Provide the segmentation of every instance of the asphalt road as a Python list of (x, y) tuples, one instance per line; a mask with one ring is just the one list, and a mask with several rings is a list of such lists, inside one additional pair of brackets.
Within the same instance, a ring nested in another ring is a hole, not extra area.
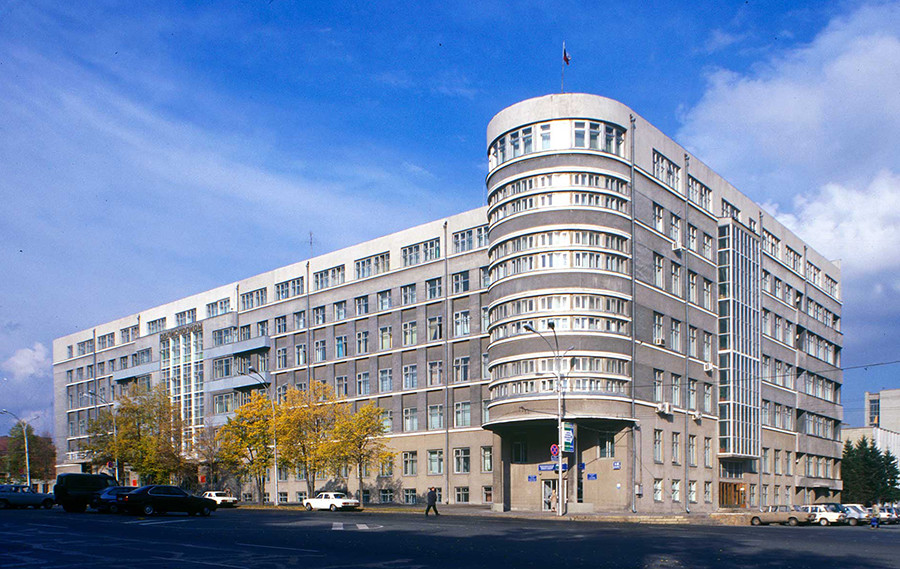
[(549, 519), (515, 519), (501, 514), (425, 517), (420, 514), (376, 512), (322, 512), (254, 510), (219, 510), (207, 519), (174, 514), (147, 518), (93, 513), (68, 514), (57, 508), (50, 510), (0, 510), (0, 569), (45, 567), (63, 569), (121, 567), (131, 569), (204, 568), (258, 569), (292, 567), (340, 569), (345, 568), (408, 569), (426, 568), (569, 569), (574, 567), (607, 568), (774, 568), (809, 569), (900, 568), (900, 525), (873, 530), (861, 527), (736, 527), (697, 525), (667, 526), (564, 521)]

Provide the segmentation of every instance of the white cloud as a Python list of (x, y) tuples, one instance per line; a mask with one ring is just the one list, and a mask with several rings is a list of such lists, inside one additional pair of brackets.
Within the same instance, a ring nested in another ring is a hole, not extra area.
[(48, 349), (41, 342), (37, 342), (30, 348), (22, 348), (18, 350), (9, 358), (0, 365), (0, 369), (11, 374), (13, 380), (18, 382), (37, 377), (44, 377), (49, 376), (51, 367), (51, 359)]
[[(900, 175), (886, 170), (878, 173), (868, 186), (861, 188), (850, 188), (837, 184), (828, 184), (815, 194), (804, 194), (794, 198), (793, 211), (789, 213), (776, 212), (776, 217), (783, 223), (830, 258), (841, 260), (845, 275), (878, 273), (882, 271), (900, 269)], [(890, 283), (893, 288), (898, 284), (896, 280)]]
[(732, 34), (720, 29), (714, 29), (710, 34), (704, 47), (705, 53), (710, 54), (719, 51), (744, 40), (747, 36), (747, 34)]

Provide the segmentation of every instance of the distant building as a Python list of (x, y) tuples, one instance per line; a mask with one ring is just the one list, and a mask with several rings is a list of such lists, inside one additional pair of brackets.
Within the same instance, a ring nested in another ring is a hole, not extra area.
[(896, 432), (900, 432), (900, 389), (889, 389), (876, 392), (865, 392), (866, 425), (870, 427), (878, 427)]
[(882, 451), (890, 451), (895, 457), (900, 458), (900, 433), (893, 431), (876, 427), (856, 427), (842, 429), (842, 437), (845, 442), (849, 441), (854, 444), (864, 437), (868, 440), (874, 442), (876, 447)]
[[(89, 468), (82, 444), (97, 408), (132, 384), (165, 384), (186, 421), (186, 447), (203, 424), (221, 425), (260, 383), (249, 370), (253, 365), (276, 394), (320, 380), (357, 405), (373, 401), (382, 408), (396, 462), (364, 471), (362, 490), (349, 470), (315, 483), (359, 490), (364, 501), (416, 503), (432, 485), (451, 503), (493, 504), (496, 509), (548, 510), (555, 490), (570, 511), (709, 512), (722, 507), (834, 501), (841, 491), (841, 331), (840, 270), (703, 163), (621, 103), (591, 94), (558, 94), (523, 101), (498, 113), (487, 127), (487, 205), (248, 278), (56, 339), (53, 352), (60, 471)], [(563, 418), (575, 436), (560, 490), (550, 448), (557, 441), (560, 398)], [(306, 492), (303, 473), (278, 469), (279, 502), (297, 502)]]

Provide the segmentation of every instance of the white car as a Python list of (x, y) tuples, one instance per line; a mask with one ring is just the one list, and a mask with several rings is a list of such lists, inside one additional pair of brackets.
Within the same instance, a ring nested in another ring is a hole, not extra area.
[(815, 519), (812, 523), (824, 526), (832, 524), (840, 524), (847, 523), (847, 517), (835, 504), (819, 504), (817, 505), (805, 505), (801, 506), (801, 510), (815, 515)]
[(215, 501), (219, 507), (236, 507), (238, 499), (223, 491), (208, 491), (203, 494), (203, 498), (207, 498)]
[(314, 498), (308, 498), (303, 500), (303, 505), (307, 511), (315, 509), (320, 510), (328, 509), (334, 511), (341, 509), (358, 509), (360, 505), (359, 501), (348, 496), (340, 492), (321, 492)]

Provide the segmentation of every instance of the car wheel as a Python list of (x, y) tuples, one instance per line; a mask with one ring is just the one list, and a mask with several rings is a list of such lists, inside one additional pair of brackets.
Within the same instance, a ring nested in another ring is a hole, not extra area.
[(111, 504), (108, 508), (109, 513), (115, 514), (119, 513), (119, 508), (117, 504)]
[(211, 509), (207, 506), (203, 506), (199, 511), (199, 514), (204, 517), (208, 517), (211, 513)]
[(858, 524), (858, 520), (855, 518), (851, 518), (848, 522), (850, 526), (855, 526)]
[(798, 518), (791, 517), (790, 519), (789, 517), (788, 524), (790, 526), (797, 526), (799, 523), (800, 522), (796, 519)]
[(152, 504), (146, 504), (142, 509), (143, 514), (147, 516), (152, 516), (155, 512), (156, 514), (156, 510)]
[(330, 510), (333, 512), (335, 512), (337, 509), (336, 505), (332, 504), (330, 507)]
[(751, 525), (756, 526), (757, 526), (761, 525), (761, 521), (759, 517), (754, 516), (750, 521)]
[(823, 526), (827, 526), (829, 525), (829, 521), (825, 518), (822, 518), (819, 522), (820, 525)]
[(54, 504), (53, 500), (49, 499), (45, 499), (41, 506), (45, 509), (50, 509), (52, 508)]
[(311, 504), (306, 503), (305, 508), (307, 511), (311, 511), (313, 509), (311, 505)]

